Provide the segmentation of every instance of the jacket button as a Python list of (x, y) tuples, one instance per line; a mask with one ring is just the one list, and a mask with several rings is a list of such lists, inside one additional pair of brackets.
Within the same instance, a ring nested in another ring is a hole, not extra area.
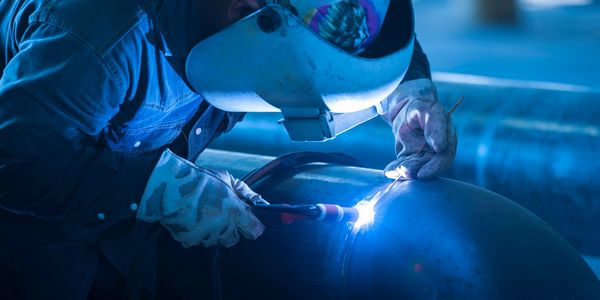
[(195, 130), (195, 134), (198, 135), (200, 135), (202, 133), (202, 129), (200, 128), (196, 128)]
[(137, 148), (141, 145), (141, 141), (137, 141), (134, 143), (134, 147)]
[(133, 211), (137, 211), (138, 209), (138, 205), (136, 203), (132, 203), (130, 206), (130, 210)]
[(98, 213), (97, 216), (98, 220), (102, 221), (103, 220), (105, 219), (105, 214), (103, 213)]

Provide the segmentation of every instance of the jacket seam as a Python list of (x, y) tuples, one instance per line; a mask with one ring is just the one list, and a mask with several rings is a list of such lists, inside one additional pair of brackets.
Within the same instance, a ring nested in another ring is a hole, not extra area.
[(182, 125), (186, 123), (186, 121), (184, 120), (180, 120), (171, 122), (161, 124), (154, 126), (142, 128), (133, 128), (131, 129), (118, 126), (114, 129), (120, 133), (138, 134), (141, 134), (154, 131), (155, 130), (171, 129), (175, 129)]
[(168, 113), (172, 111), (176, 107), (185, 105), (191, 102), (196, 99), (197, 99), (197, 95), (190, 91), (182, 94), (173, 99), (171, 104), (166, 105), (155, 103), (144, 103), (143, 106), (150, 109), (162, 112)]

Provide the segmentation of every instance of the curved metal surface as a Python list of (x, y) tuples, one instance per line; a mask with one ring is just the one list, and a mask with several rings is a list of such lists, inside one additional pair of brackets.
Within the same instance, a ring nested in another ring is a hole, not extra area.
[[(300, 223), (268, 227), (258, 241), (242, 241), (238, 246), (222, 250), (222, 285), (225, 298), (265, 299), (321, 299), (325, 298), (376, 299), (386, 298), (407, 299), (596, 299), (600, 296), (600, 282), (575, 250), (545, 223), (534, 215), (508, 199), (472, 185), (447, 179), (426, 182), (414, 181), (399, 183), (380, 200), (375, 223), (365, 230), (357, 231), (346, 223)], [(254, 187), (266, 199), (274, 203), (306, 204), (311, 203), (331, 203), (350, 206), (390, 184), (378, 170), (320, 164), (312, 164), (295, 174), (266, 179)], [(239, 177), (268, 162), (271, 158), (231, 152), (208, 150), (196, 162), (203, 167), (228, 170), (235, 176)]]
[[(582, 253), (600, 256), (600, 236), (596, 233), (600, 225), (600, 183), (597, 174), (600, 169), (600, 104), (600, 92), (572, 88), (568, 86), (497, 80), (484, 78), (472, 83), (462, 83), (444, 76), (443, 81), (437, 81), (440, 101), (448, 108), (461, 96), (465, 96), (465, 101), (453, 115), (459, 138), (459, 143), (456, 160), (451, 170), (445, 176), (475, 184), (507, 196), (531, 210), (554, 227)], [(249, 114), (232, 132), (217, 140), (213, 147), (222, 149), (268, 155), (278, 155), (293, 151), (308, 150), (329, 152), (336, 151), (352, 155), (369, 167), (380, 168), (395, 158), (393, 140), (389, 125), (378, 119), (362, 125), (327, 143), (306, 143), (290, 142), (276, 121), (277, 116)]]

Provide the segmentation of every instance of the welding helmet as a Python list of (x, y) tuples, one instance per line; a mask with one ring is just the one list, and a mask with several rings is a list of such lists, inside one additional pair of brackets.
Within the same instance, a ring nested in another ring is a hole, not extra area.
[(380, 104), (401, 82), (412, 58), (414, 37), (413, 13), (410, 1), (391, 0), (267, 0), (267, 4), (257, 11), (197, 44), (187, 57), (186, 74), (189, 82), (209, 103), (222, 110), (233, 112), (281, 112), (283, 116), (282, 122), (292, 140), (309, 141), (327, 140), (377, 115)]

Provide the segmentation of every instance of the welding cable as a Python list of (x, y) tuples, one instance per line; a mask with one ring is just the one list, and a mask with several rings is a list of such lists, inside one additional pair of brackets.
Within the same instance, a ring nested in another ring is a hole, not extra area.
[(222, 291), (221, 276), (221, 255), (220, 246), (216, 246), (212, 252), (211, 250), (212, 259), (212, 263), (211, 267), (212, 271), (212, 289), (213, 299), (218, 300), (223, 299)]
[(345, 154), (339, 153), (326, 153), (305, 151), (307, 152), (295, 152), (282, 155), (265, 165), (254, 170), (244, 177), (242, 179), (247, 185), (251, 187), (266, 177), (273, 176), (278, 174), (291, 172), (293, 170), (311, 163), (326, 163), (339, 165), (360, 167), (361, 165), (358, 160)]
[[(262, 180), (268, 177), (284, 173), (289, 173), (303, 166), (313, 163), (325, 163), (349, 166), (354, 166), (358, 167), (362, 166), (359, 161), (352, 157), (341, 153), (326, 153), (306, 151), (302, 152), (295, 152), (282, 155), (261, 167), (254, 170), (241, 179), (251, 188)], [(221, 247), (217, 246), (213, 250), (212, 275), (213, 299), (220, 300), (223, 298), (222, 292), (221, 275), (221, 258), (220, 251)]]

